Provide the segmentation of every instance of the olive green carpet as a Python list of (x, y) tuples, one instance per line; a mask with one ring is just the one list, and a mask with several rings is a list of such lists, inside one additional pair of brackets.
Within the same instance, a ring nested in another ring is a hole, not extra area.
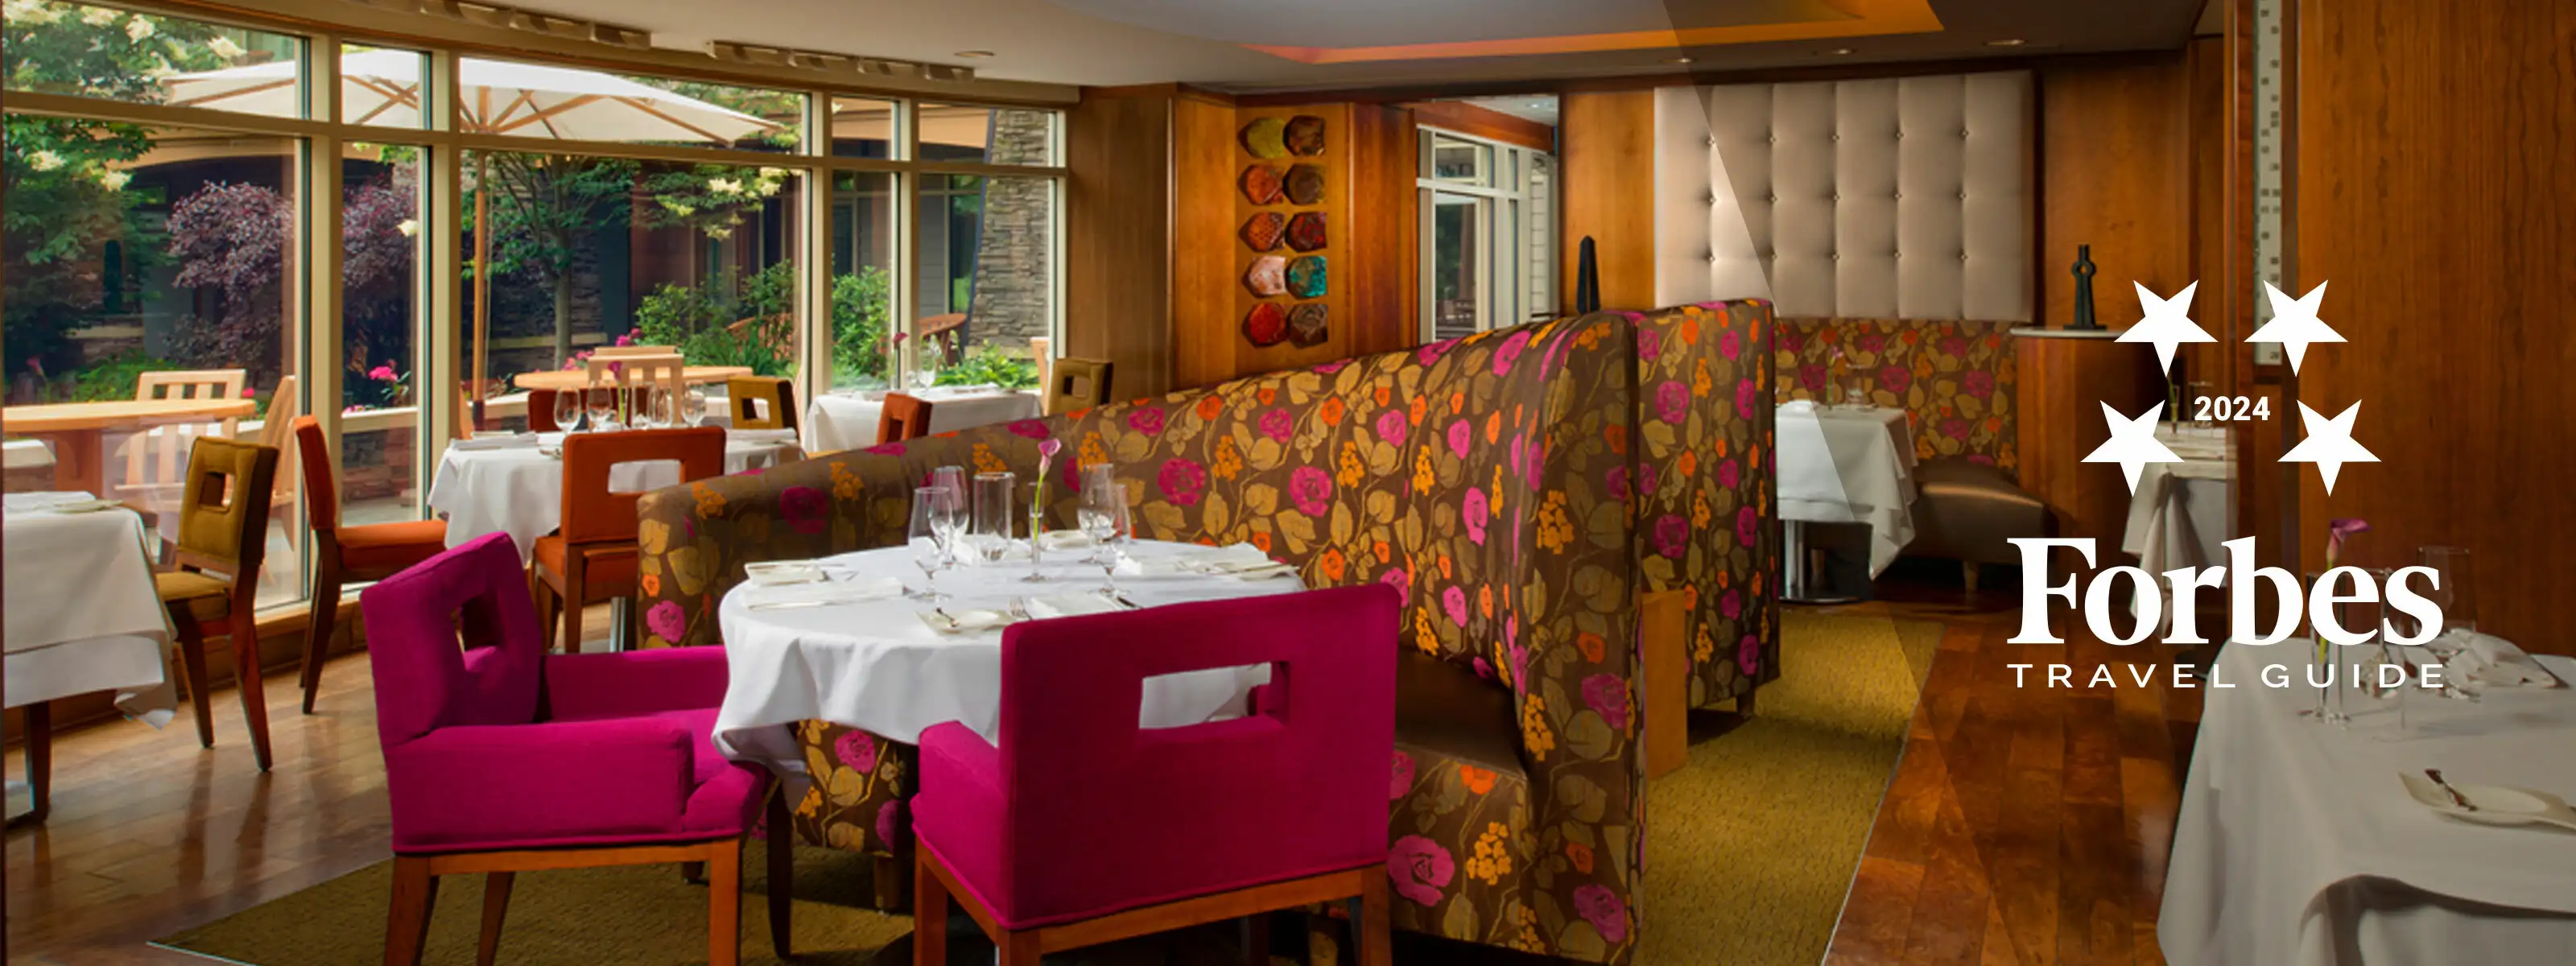
[[(1783, 677), (1761, 691), (1757, 716), (1742, 721), (1720, 712), (1694, 716), (1690, 767), (1651, 784), (1643, 928), (1637, 964), (1811, 965), (1821, 960), (1899, 752), (1941, 631), (1940, 624), (1792, 611), (1784, 619)], [(706, 892), (666, 866), (528, 873), (517, 877), (498, 960), (517, 964), (703, 964)], [(381, 863), (161, 940), (160, 945), (256, 966), (332, 966), (381, 960), (391, 863)], [(909, 962), (910, 918), (864, 909), (872, 873), (868, 859), (825, 849), (799, 849), (793, 920), (796, 962), (820, 965)], [(1078, 962), (1118, 966), (1236, 963), (1230, 931), (1209, 929), (1087, 953)], [(424, 963), (473, 963), (481, 877), (443, 878)], [(746, 861), (742, 936), (746, 964), (770, 964), (761, 862)], [(1399, 962), (1531, 962), (1490, 950), (1413, 940), (1398, 943)], [(989, 947), (952, 941), (952, 962), (990, 962)], [(1306, 944), (1282, 932), (1275, 944), (1283, 952)], [(962, 914), (952, 925), (971, 931)]]

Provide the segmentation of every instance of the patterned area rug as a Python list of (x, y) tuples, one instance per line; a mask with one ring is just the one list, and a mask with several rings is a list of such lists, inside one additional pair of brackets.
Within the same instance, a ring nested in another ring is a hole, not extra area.
[[(1758, 715), (1746, 721), (1718, 712), (1694, 716), (1690, 766), (1651, 785), (1644, 935), (1638, 966), (1707, 963), (1808, 966), (1823, 958), (1943, 630), (1935, 623), (1792, 612), (1784, 615), (1783, 678), (1762, 690)], [(703, 964), (705, 887), (685, 883), (671, 866), (532, 872), (517, 879), (498, 957), (505, 964)], [(161, 940), (159, 945), (255, 966), (327, 966), (380, 960), (391, 867), (388, 861)], [(823, 849), (799, 849), (793, 929), (798, 964), (909, 964), (911, 919), (865, 908), (872, 868), (866, 858)], [(1239, 963), (1233, 931), (1207, 927), (1049, 959), (1051, 963), (1151, 966)], [(472, 963), (482, 885), (478, 876), (443, 879), (424, 963)], [(1399, 962), (1498, 965), (1548, 961), (1398, 934)], [(745, 964), (770, 964), (763, 873), (755, 856), (747, 855), (742, 927)], [(952, 963), (991, 963), (990, 947), (971, 939), (972, 923), (953, 915)], [(1274, 951), (1291, 953), (1311, 940), (1283, 920), (1274, 933)], [(1340, 951), (1319, 941), (1307, 961), (1329, 966)]]

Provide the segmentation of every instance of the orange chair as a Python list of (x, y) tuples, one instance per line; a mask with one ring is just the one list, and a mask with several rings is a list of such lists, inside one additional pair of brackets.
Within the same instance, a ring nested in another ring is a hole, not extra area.
[(928, 435), (933, 404), (920, 398), (897, 393), (890, 393), (883, 399), (877, 444), (882, 444), (920, 438)]
[(528, 430), (532, 432), (556, 432), (562, 429), (554, 416), (559, 391), (548, 389), (533, 389), (528, 391), (526, 402), (526, 418)]
[(343, 588), (346, 583), (379, 581), (446, 550), (447, 525), (442, 520), (416, 520), (343, 527), (339, 524), (334, 465), (318, 420), (308, 415), (293, 421), (293, 431), (304, 483), (305, 506), (315, 540), (316, 570), (310, 599), (301, 680), (303, 713), (313, 713), (324, 661), (333, 638)]
[(682, 483), (722, 475), (727, 430), (719, 427), (570, 435), (563, 446), (564, 478), (560, 531), (537, 541), (534, 548), (532, 589), (551, 650), (558, 608), (565, 650), (579, 650), (583, 608), (589, 604), (635, 596), (638, 589), (638, 502), (642, 494), (611, 492), (610, 471), (621, 463), (663, 460), (680, 462)]

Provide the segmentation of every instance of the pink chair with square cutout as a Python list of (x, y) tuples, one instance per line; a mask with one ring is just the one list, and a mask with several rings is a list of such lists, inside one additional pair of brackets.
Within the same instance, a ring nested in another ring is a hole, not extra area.
[[(926, 730), (920, 743), (922, 786), (912, 806), (917, 839), (915, 966), (944, 966), (946, 906), (953, 897), (996, 940), (1003, 966), (1034, 966), (1042, 954), (1239, 916), (1251, 922), (1248, 960), (1267, 964), (1266, 913), (1311, 903), (1354, 899), (1362, 966), (1388, 963), (1386, 802), (1393, 738), (1399, 596), (1390, 586), (1371, 585), (1022, 623), (1003, 634), (997, 745), (955, 721)], [(1249, 717), (1176, 728), (1140, 728), (1139, 703), (1148, 677), (1261, 663), (1274, 669)]]
[(709, 955), (714, 965), (738, 962), (741, 845), (767, 802), (771, 942), (782, 959), (788, 954), (789, 819), (765, 771), (725, 759), (711, 744), (712, 724), (729, 680), (725, 654), (716, 648), (547, 656), (516, 550), (506, 535), (492, 534), (450, 550), (375, 585), (361, 594), (390, 799), (395, 878), (384, 961), (403, 965), (418, 962), (440, 874), (487, 874), (479, 960), (492, 963), (513, 877), (519, 871), (672, 862), (705, 869), (710, 880)]

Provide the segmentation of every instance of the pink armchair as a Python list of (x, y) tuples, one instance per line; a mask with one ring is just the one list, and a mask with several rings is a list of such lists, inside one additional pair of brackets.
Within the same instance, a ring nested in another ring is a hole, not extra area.
[[(945, 964), (946, 903), (959, 900), (999, 944), (1003, 966), (1034, 966), (1043, 954), (1209, 921), (1249, 917), (1249, 961), (1267, 964), (1265, 914), (1280, 908), (1355, 898), (1362, 966), (1388, 963), (1386, 802), (1393, 742), (1399, 594), (1373, 584), (1292, 594), (1015, 625), (1003, 635), (998, 745), (953, 722), (926, 730), (921, 741), (922, 787), (916, 799), (915, 966)], [(1144, 679), (1188, 670), (1270, 664), (1273, 680), (1257, 692), (1257, 712), (1243, 718), (1170, 729), (1140, 729), (1137, 712)]]
[(387, 769), (396, 871), (385, 958), (388, 964), (416, 963), (441, 874), (487, 873), (480, 961), (491, 963), (516, 871), (670, 862), (710, 871), (710, 963), (738, 962), (741, 844), (767, 801), (771, 941), (781, 959), (788, 955), (789, 840), (784, 802), (771, 793), (771, 776), (718, 755), (709, 738), (728, 675), (721, 649), (547, 656), (524, 574), (508, 537), (494, 534), (439, 555), (366, 590), (361, 600), (374, 674), (380, 737)]

